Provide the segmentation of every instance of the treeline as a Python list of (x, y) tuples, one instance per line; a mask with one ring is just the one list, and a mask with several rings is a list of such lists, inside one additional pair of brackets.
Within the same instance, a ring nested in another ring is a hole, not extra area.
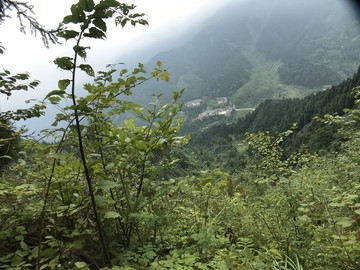
[(322, 64), (315, 64), (311, 61), (310, 57), (305, 57), (297, 59), (292, 54), (287, 60), (285, 57), (285, 64), (279, 68), (279, 74), (280, 78), (284, 83), (291, 84), (299, 85), (312, 88), (328, 84), (336, 84), (337, 82), (341, 81), (341, 77), (336, 70), (331, 68), (326, 65)]
[(233, 133), (255, 132), (260, 131), (281, 132), (287, 130), (293, 123), (297, 123), (299, 130), (303, 128), (312, 121), (315, 116), (322, 116), (325, 114), (332, 114), (336, 113), (342, 116), (344, 108), (352, 108), (354, 104), (354, 98), (351, 92), (352, 88), (360, 84), (360, 69), (359, 67), (358, 72), (338, 85), (324, 91), (319, 92), (315, 94), (311, 94), (303, 98), (275, 100), (267, 100), (259, 105), (259, 107), (252, 113), (247, 115), (243, 118), (239, 119), (233, 126)]
[(358, 72), (338, 85), (324, 91), (319, 92), (300, 99), (267, 100), (261, 104), (254, 112), (238, 120), (231, 128), (231, 133), (238, 136), (247, 132), (251, 132), (268, 131), (272, 134), (285, 131), (296, 124), (297, 128), (296, 136), (289, 138), (292, 142), (292, 146), (299, 146), (304, 143), (309, 145), (310, 150), (317, 151), (324, 147), (328, 147), (335, 135), (335, 131), (328, 127), (326, 127), (318, 121), (314, 120), (314, 116), (322, 117), (326, 114), (334, 114), (343, 115), (346, 108), (352, 108), (354, 105), (354, 97), (352, 93), (352, 89), (360, 84), (360, 67)]

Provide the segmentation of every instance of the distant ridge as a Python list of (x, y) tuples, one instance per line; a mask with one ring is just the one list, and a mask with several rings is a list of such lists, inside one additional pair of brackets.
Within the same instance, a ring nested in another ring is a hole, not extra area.
[(166, 98), (172, 90), (186, 88), (184, 101), (202, 98), (215, 98), (219, 96), (226, 96), (238, 107), (255, 107), (267, 98), (273, 99), (292, 98), (304, 96), (322, 89), (324, 85), (335, 85), (355, 72), (360, 62), (360, 22), (343, 0), (319, 0), (315, 1), (309, 0), (298, 1), (294, 0), (274, 0), (266, 1), (255, 0), (228, 6), (209, 19), (194, 38), (178, 48), (156, 54), (148, 64), (150, 68), (157, 60), (161, 60), (170, 71), (171, 79), (167, 84), (154, 82), (145, 84), (134, 92), (134, 100), (147, 103), (144, 93), (154, 93), (163, 92)]

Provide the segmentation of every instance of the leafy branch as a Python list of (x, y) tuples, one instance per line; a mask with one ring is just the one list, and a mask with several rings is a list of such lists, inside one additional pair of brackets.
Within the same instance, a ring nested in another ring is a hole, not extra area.
[[(60, 68), (71, 72), (71, 80), (62, 80), (62, 83), (59, 82), (60, 89), (60, 95), (63, 95), (64, 91), (69, 84), (71, 89), (70, 95), (75, 122), (76, 131), (80, 156), (89, 193), (92, 207), (96, 222), (104, 260), (106, 265), (110, 267), (112, 264), (105, 241), (105, 238), (97, 208), (92, 180), (85, 152), (82, 131), (82, 127), (80, 123), (80, 117), (84, 112), (88, 111), (89, 104), (81, 103), (81, 99), (77, 100), (75, 90), (77, 69), (79, 68), (90, 76), (94, 77), (94, 72), (92, 67), (87, 64), (78, 64), (78, 57), (85, 59), (87, 55), (86, 51), (90, 47), (79, 46), (83, 38), (105, 39), (107, 28), (104, 19), (110, 18), (115, 14), (119, 15), (115, 18), (116, 24), (120, 24), (124, 27), (127, 21), (131, 20), (132, 25), (141, 24), (145, 24), (146, 20), (136, 19), (144, 15), (138, 14), (128, 14), (135, 6), (124, 4), (111, 0), (102, 1), (96, 5), (92, 0), (81, 0), (71, 7), (71, 15), (66, 16), (63, 21), (65, 25), (70, 23), (79, 24), (80, 31), (70, 30), (62, 30), (58, 35), (66, 40), (75, 39), (76, 44), (73, 48), (74, 52), (74, 57), (64, 57), (55, 59), (55, 64)], [(48, 98), (59, 92), (51, 94)]]

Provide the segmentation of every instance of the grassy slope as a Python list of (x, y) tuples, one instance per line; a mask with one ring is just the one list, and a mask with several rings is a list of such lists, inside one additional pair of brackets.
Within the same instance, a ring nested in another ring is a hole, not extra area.
[(280, 80), (278, 72), (279, 68), (283, 63), (280, 61), (273, 61), (257, 51), (255, 47), (259, 34), (259, 32), (253, 34), (253, 38), (252, 41), (243, 53), (243, 54), (251, 64), (253, 67), (251, 73), (250, 81), (238, 89), (238, 90), (230, 99), (239, 107), (255, 107), (265, 99), (271, 98), (273, 99), (290, 98), (301, 97), (312, 92), (320, 90), (320, 88), (308, 89), (301, 86), (284, 84)]

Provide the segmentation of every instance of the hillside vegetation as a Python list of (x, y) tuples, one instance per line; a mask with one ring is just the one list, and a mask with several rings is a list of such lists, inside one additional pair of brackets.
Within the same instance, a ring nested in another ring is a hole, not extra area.
[[(153, 80), (168, 82), (171, 74), (159, 60), (152, 71), (147, 71), (145, 65), (140, 64), (132, 70), (120, 69), (115, 65), (97, 73), (85, 59), (90, 52), (89, 40), (106, 38), (107, 20), (113, 18), (118, 25), (147, 25), (144, 15), (135, 11), (135, 6), (109, 0), (96, 3), (91, 0), (81, 0), (71, 7), (71, 13), (63, 19), (64, 27), (53, 32), (40, 28), (43, 38), (64, 39), (73, 48), (72, 55), (59, 57), (53, 61), (64, 73), (64, 78), (59, 79), (58, 88), (48, 93), (43, 102), (29, 109), (1, 113), (0, 159), (9, 162), (1, 162), (0, 195), (0, 269), (121, 269), (125, 270), (160, 269), (182, 269), (209, 270), (213, 269), (300, 270), (357, 270), (360, 266), (360, 155), (360, 71), (329, 89), (301, 98), (266, 100), (252, 113), (242, 118), (235, 112), (227, 118), (222, 115), (185, 122), (183, 100), (184, 90), (173, 91), (165, 96), (153, 94), (151, 102), (145, 106), (130, 100), (137, 87)], [(229, 94), (238, 95), (234, 89), (258, 85), (248, 67), (261, 62), (265, 67), (256, 66), (257, 77), (273, 80), (285, 90), (295, 91), (297, 86), (285, 84), (279, 72), (287, 65), (279, 55), (256, 54), (240, 64), (236, 59), (228, 66), (231, 57), (223, 39), (215, 40), (208, 47), (223, 46), (223, 54), (209, 57), (225, 69), (223, 78)], [(44, 113), (45, 104), (55, 106), (59, 111), (50, 128), (41, 133), (46, 138), (55, 138), (50, 144), (37, 140), (10, 126), (18, 120), (36, 117)], [(4, 69), (0, 78), (0, 94), (9, 96), (16, 91), (37, 87), (38, 81), (29, 81), (28, 74), (14, 74)], [(226, 99), (214, 101), (218, 87), (208, 87), (209, 93), (202, 87), (201, 94), (210, 93), (206, 102), (215, 108)], [(25, 10), (18, 16), (25, 16), (32, 8), (26, 4), (0, 0), (0, 4)], [(232, 83), (226, 79), (227, 71), (244, 72), (244, 77)], [(200, 69), (190, 77), (202, 84), (201, 77), (214, 75), (200, 72), (203, 58), (195, 65)], [(252, 30), (237, 36), (235, 27), (224, 33), (228, 36), (252, 38)], [(79, 95), (79, 72), (85, 73), (90, 80), (82, 86), (83, 95)], [(183, 77), (182, 82), (192, 86), (191, 79)], [(195, 106), (194, 116), (204, 108)], [(271, 11), (266, 18), (271, 26)], [(6, 18), (0, 9), (0, 21)], [(255, 21), (253, 27), (265, 27)], [(267, 10), (265, 5), (259, 7), (263, 13)]]
[(324, 86), (335, 85), (356, 72), (360, 58), (360, 32), (359, 21), (349, 6), (342, 1), (311, 0), (299, 1), (291, 0), (287, 2), (273, 0), (269, 1), (250, 1), (234, 4), (220, 11), (205, 22), (201, 31), (186, 43), (174, 49), (155, 55), (147, 66), (154, 66), (157, 60), (162, 60), (172, 75), (168, 84), (148, 83), (134, 92), (134, 99), (145, 104), (149, 101), (144, 97), (151, 93), (164, 93), (165, 97), (171, 98), (167, 90), (187, 88), (182, 100), (186, 101), (201, 98), (213, 98), (226, 96), (238, 107), (255, 107), (265, 99), (272, 98), (276, 99), (302, 97), (310, 93), (322, 90)]

